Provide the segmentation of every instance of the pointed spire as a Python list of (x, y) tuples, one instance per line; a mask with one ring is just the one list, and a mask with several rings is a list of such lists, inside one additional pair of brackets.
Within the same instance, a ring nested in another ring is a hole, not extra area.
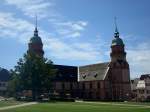
[(115, 22), (115, 31), (114, 36), (115, 38), (119, 38), (119, 32), (117, 26), (117, 21), (116, 23), (117, 19), (116, 17), (114, 18)]
[(35, 25), (34, 36), (38, 36), (38, 32), (37, 25), (37, 15), (35, 15)]

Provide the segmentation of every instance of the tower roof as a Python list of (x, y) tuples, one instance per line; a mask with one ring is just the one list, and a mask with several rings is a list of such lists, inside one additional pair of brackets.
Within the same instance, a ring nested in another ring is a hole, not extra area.
[(37, 21), (37, 17), (36, 15), (35, 28), (33, 38), (32, 36), (29, 43), (35, 43), (42, 44), (42, 42), (41, 38), (38, 34)]
[(119, 38), (119, 32), (117, 27), (116, 16), (115, 18), (115, 31), (114, 36), (115, 38)]
[(115, 45), (124, 46), (124, 44), (121, 38), (117, 37), (119, 38), (114, 38), (112, 41), (111, 47), (112, 46), (117, 46)]
[(116, 18), (115, 19), (115, 26), (114, 39), (113, 38), (111, 46), (117, 46), (115, 45), (124, 46), (123, 40), (119, 37), (119, 32), (117, 27)]

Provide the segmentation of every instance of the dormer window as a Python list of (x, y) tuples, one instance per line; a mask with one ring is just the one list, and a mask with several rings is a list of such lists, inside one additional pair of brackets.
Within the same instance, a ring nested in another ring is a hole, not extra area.
[(94, 76), (96, 78), (98, 76), (97, 72)]

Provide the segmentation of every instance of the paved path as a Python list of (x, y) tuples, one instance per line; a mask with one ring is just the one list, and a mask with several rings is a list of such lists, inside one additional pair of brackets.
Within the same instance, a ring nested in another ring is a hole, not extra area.
[(37, 102), (28, 102), (30, 103), (25, 103), (17, 105), (8, 106), (2, 107), (1, 106), (0, 111), (3, 110), (11, 109), (19, 107), (29, 106), (35, 104), (37, 104)]
[[(76, 102), (83, 103), (87, 103), (91, 104), (89, 103), (96, 104), (100, 104), (109, 105), (107, 104), (112, 105), (117, 105), (124, 106), (133, 107), (146, 108), (150, 108), (150, 105), (146, 105), (134, 104), (127, 104), (115, 103), (111, 102), (113, 103), (105, 102), (94, 102), (82, 101), (78, 101)], [(122, 107), (121, 106), (121, 108), (122, 108)]]

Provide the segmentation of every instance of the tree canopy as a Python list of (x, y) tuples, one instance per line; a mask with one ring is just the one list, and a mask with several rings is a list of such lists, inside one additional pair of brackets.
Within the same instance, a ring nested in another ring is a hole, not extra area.
[(32, 97), (34, 101), (38, 95), (43, 92), (48, 92), (51, 88), (52, 80), (55, 75), (57, 70), (54, 68), (53, 63), (52, 61), (42, 57), (40, 57), (34, 54), (25, 54), (23, 58), (19, 59), (16, 66), (15, 65), (14, 70), (11, 70), (12, 78), (10, 82), (9, 83), (9, 87), (10, 91), (12, 91), (16, 93), (21, 92), (24, 90), (31, 90), (32, 92)]

